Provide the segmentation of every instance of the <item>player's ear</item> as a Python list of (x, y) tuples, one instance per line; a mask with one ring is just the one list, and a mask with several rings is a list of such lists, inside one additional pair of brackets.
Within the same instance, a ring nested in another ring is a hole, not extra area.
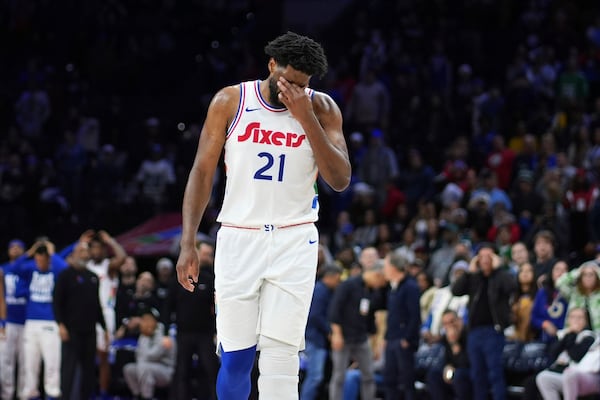
[(268, 67), (269, 71), (271, 74), (275, 71), (277, 67), (277, 63), (275, 59), (271, 57), (268, 63)]

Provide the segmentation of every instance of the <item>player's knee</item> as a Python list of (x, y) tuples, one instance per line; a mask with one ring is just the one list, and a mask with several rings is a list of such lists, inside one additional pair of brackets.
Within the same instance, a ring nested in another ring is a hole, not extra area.
[(299, 366), (298, 347), (285, 343), (281, 341), (264, 336), (260, 336), (259, 343), (260, 348), (259, 367), (261, 375), (297, 375), (299, 370)]
[(230, 379), (241, 379), (250, 375), (254, 363), (256, 351), (256, 346), (250, 347), (252, 348), (237, 351), (225, 352), (221, 347), (221, 370), (227, 374)]

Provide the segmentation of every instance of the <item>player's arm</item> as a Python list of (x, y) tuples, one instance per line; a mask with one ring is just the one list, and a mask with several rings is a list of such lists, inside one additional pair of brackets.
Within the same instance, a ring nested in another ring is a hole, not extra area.
[(109, 265), (109, 272), (111, 276), (118, 273), (121, 266), (125, 261), (127, 254), (125, 250), (118, 241), (107, 232), (102, 229), (99, 233), (100, 238), (106, 245), (110, 247), (114, 255), (110, 258)]
[[(316, 130), (317, 134), (307, 133), (310, 142), (314, 153), (319, 172), (325, 181), (335, 190), (341, 191), (347, 188), (350, 182), (351, 174), (351, 167), (347, 147), (343, 133), (342, 126), (342, 115), (339, 108), (332, 98), (327, 95), (320, 93), (315, 93), (313, 100), (315, 114), (318, 119), (315, 124), (310, 124), (311, 128)], [(319, 134), (321, 130), (325, 135)]]
[(315, 92), (312, 102), (304, 90), (297, 85), (290, 83), (281, 77), (277, 84), (281, 91), (279, 98), (286, 106), (302, 126), (311, 145), (319, 172), (325, 181), (336, 191), (341, 191), (347, 188), (350, 182), (351, 174), (351, 167), (347, 147), (342, 128), (342, 114), (336, 103), (326, 94)]
[(189, 278), (196, 282), (199, 274), (197, 253), (195, 248), (197, 231), (211, 194), (214, 174), (225, 143), (227, 126), (234, 116), (237, 110), (239, 99), (239, 87), (227, 87), (218, 92), (213, 98), (209, 106), (205, 122), (201, 132), (195, 159), (189, 175), (184, 194), (182, 210), (182, 234), (180, 243), (181, 251), (177, 265), (178, 282), (187, 290), (193, 291), (193, 286)]

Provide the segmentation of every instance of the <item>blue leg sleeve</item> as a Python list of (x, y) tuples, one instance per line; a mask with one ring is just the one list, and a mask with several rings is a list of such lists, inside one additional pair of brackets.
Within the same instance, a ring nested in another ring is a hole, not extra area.
[(217, 395), (219, 400), (233, 400), (248, 399), (251, 389), (251, 373), (254, 363), (256, 352), (256, 346), (239, 351), (225, 352), (221, 347), (220, 351), (221, 355), (221, 365), (217, 379)]

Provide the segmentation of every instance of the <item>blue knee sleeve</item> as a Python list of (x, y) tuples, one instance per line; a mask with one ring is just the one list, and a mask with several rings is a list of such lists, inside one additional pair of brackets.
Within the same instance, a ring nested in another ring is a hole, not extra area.
[(221, 366), (218, 374), (216, 387), (218, 400), (233, 400), (248, 399), (251, 389), (251, 372), (254, 364), (256, 353), (256, 346), (247, 349), (236, 351), (226, 352), (220, 347), (221, 361)]

